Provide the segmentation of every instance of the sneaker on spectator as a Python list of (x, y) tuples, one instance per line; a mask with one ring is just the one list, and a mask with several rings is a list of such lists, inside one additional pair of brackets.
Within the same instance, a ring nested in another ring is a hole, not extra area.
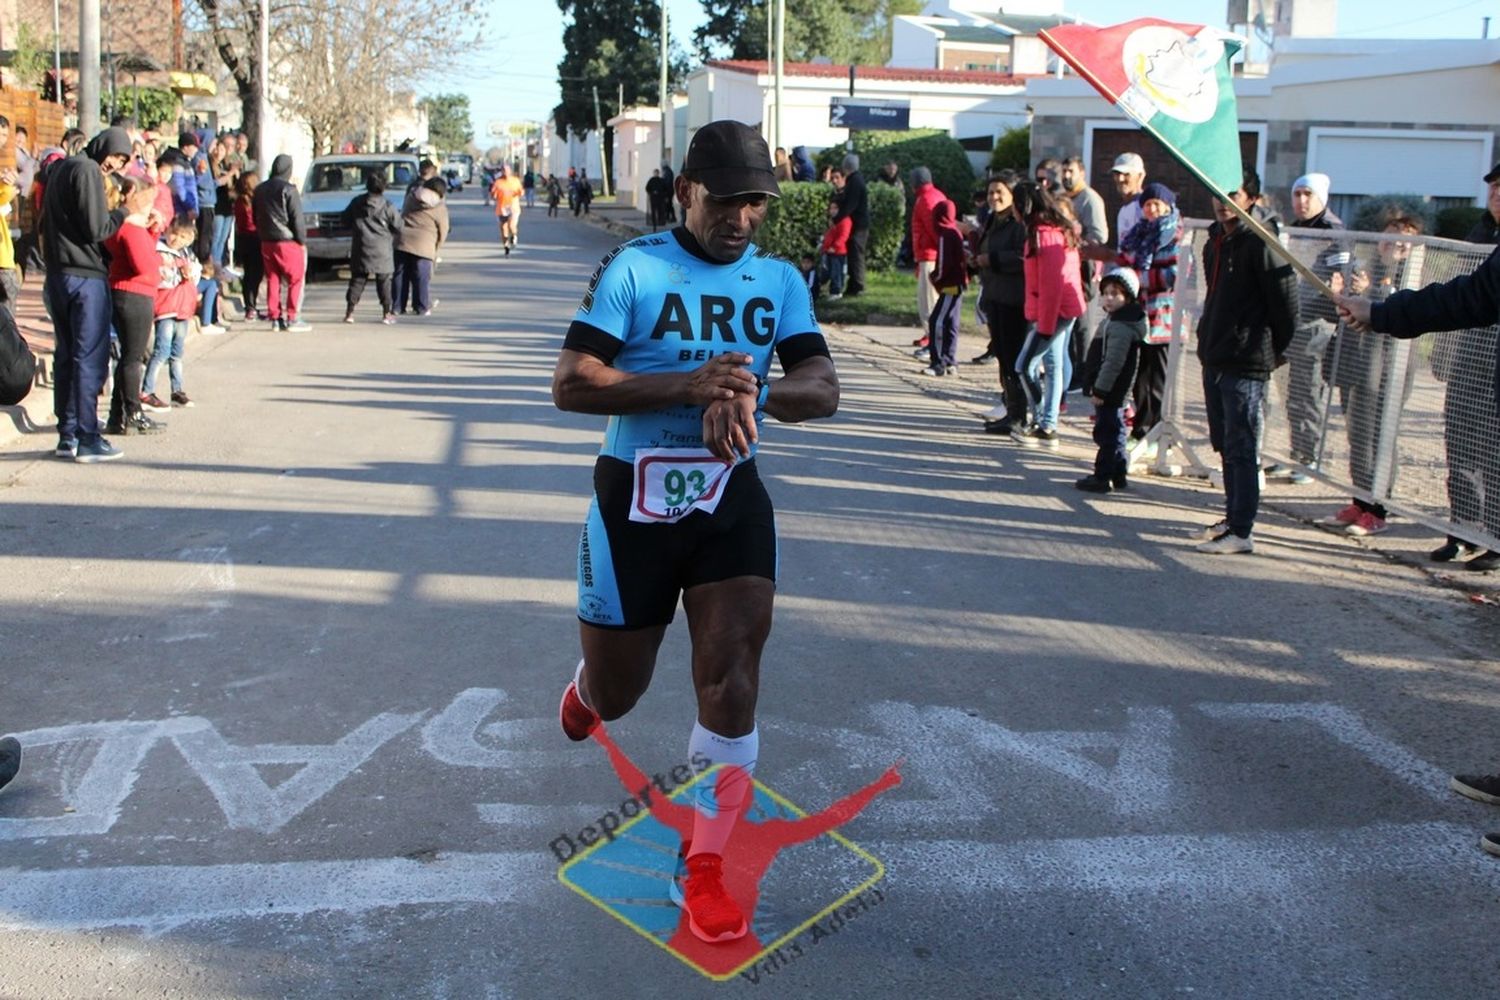
[(1026, 447), (1043, 447), (1056, 452), (1059, 448), (1059, 438), (1055, 430), (1038, 427), (1033, 427), (1018, 436), (1013, 430), (1012, 437)]
[(60, 436), (58, 442), (54, 455), (60, 459), (73, 459), (76, 454), (78, 446), (78, 439), (71, 437), (66, 437)]
[(162, 399), (154, 393), (152, 393), (141, 397), (141, 405), (143, 410), (152, 413), (165, 413), (170, 412), (171, 408), (170, 404)]
[(394, 313), (386, 313), (380, 322), (384, 325), (395, 325), (397, 321)]
[(1385, 520), (1368, 511), (1361, 511), (1359, 517), (1345, 528), (1345, 533), (1353, 536), (1362, 537), (1381, 533), (1387, 530), (1387, 524)]
[(347, 312), (343, 318), (343, 323), (348, 324), (353, 324), (355, 321), (354, 314), (351, 312)]
[(1012, 434), (1013, 428), (1013, 424), (1008, 417), (1003, 417), (998, 420), (991, 421), (987, 420), (984, 425), (984, 429), (986, 433), (1008, 436)]
[(1500, 569), (1500, 551), (1488, 550), (1467, 561), (1464, 565), (1466, 570), (1480, 572), (1486, 572)]
[(1492, 805), (1500, 805), (1500, 774), (1491, 775), (1459, 774), (1453, 776), (1450, 781), (1450, 788), (1460, 794), (1473, 800)]
[[(1364, 511), (1357, 504), (1351, 503), (1330, 516), (1322, 519), (1317, 522), (1319, 526), (1342, 530), (1357, 522)], [(1268, 469), (1266, 474), (1271, 475)]]
[(917, 338), (912, 341), (912, 346), (915, 347), (926, 348), (929, 344), (929, 337), (924, 335), (924, 336)]
[(113, 421), (109, 422), (104, 429), (105, 433), (122, 436), (150, 434), (157, 433), (166, 429), (166, 425), (154, 420), (143, 412), (125, 418), (119, 422)]
[(200, 326), (200, 331), (203, 335), (214, 336), (222, 335), (228, 332), (225, 327), (214, 324), (206, 324)]
[(1263, 469), (1264, 474), (1270, 478), (1285, 478), (1290, 476), (1293, 470), (1290, 466), (1283, 463), (1278, 462), (1265, 466)]
[(946, 370), (942, 365), (929, 365), (921, 370), (921, 374), (929, 376), (941, 376), (945, 374)]
[(1478, 551), (1478, 547), (1462, 540), (1450, 537), (1443, 546), (1430, 552), (1428, 557), (1435, 562), (1450, 562), (1472, 554)]
[(985, 364), (995, 359), (996, 355), (988, 349), (981, 354), (972, 358), (970, 363), (975, 364)]
[(959, 369), (957, 365), (947, 365), (945, 369), (945, 375), (959, 375)]
[(195, 405), (185, 392), (179, 391), (171, 393), (171, 401), (174, 406), (184, 408), (190, 408)]
[(926, 346), (913, 349), (912, 356), (916, 358), (929, 358), (930, 352)]
[(253, 309), (246, 309), (244, 312), (244, 317), (245, 321), (250, 322), (254, 321), (259, 318), (256, 311)]
[(91, 443), (80, 442), (74, 457), (74, 462), (82, 464), (93, 464), (115, 460), (124, 457), (123, 451), (114, 447), (107, 439), (100, 437)]
[(1209, 540), (1216, 538), (1230, 530), (1227, 519), (1222, 519), (1209, 526), (1200, 530), (1199, 534), (1202, 539)]
[(1253, 540), (1248, 537), (1242, 538), (1227, 530), (1214, 538), (1200, 543), (1196, 547), (1197, 551), (1208, 554), (1245, 554), (1254, 552)]
[(286, 332), (309, 332), (313, 329), (312, 325), (307, 323), (301, 319), (297, 319), (285, 327)]
[(1003, 401), (981, 414), (982, 419), (989, 421), (996, 421), (1005, 417), (1008, 412), (1006, 405)]
[(1075, 482), (1075, 488), (1087, 492), (1099, 494), (1107, 494), (1113, 491), (1113, 487), (1110, 481), (1093, 475), (1089, 475), (1080, 479)]
[(239, 269), (227, 264), (220, 267), (219, 273), (225, 278), (232, 282), (242, 280), (243, 274)]
[(1302, 469), (1293, 468), (1287, 478), (1289, 482), (1294, 485), (1307, 485), (1313, 483), (1313, 477)]

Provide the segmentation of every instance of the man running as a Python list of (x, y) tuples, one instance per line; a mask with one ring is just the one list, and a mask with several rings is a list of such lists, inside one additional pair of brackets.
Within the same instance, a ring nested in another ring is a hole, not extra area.
[(507, 257), (517, 242), (518, 224), (523, 190), (521, 181), (513, 176), (507, 164), (501, 164), (495, 181), (491, 188), (491, 194), (494, 201), (504, 253)]
[[(673, 191), (685, 210), (684, 225), (620, 245), (600, 262), (570, 328), (554, 374), (553, 399), (561, 410), (610, 415), (594, 475), (595, 494), (580, 541), (578, 614), (583, 655), (559, 705), (562, 728), (572, 740), (584, 740), (605, 720), (624, 716), (645, 692), (680, 594), (690, 630), (697, 711), (686, 760), (699, 753), (741, 780), (717, 782), (715, 803), (700, 802), (691, 840), (683, 845), (687, 874), (683, 894), (693, 932), (706, 941), (731, 941), (747, 933), (746, 919), (722, 885), (722, 853), (759, 754), (755, 718), (760, 654), (770, 630), (777, 561), (774, 513), (753, 459), (764, 414), (789, 422), (829, 416), (838, 408), (838, 380), (798, 269), (757, 249), (751, 240), (778, 192), (767, 144), (757, 131), (735, 121), (715, 121), (695, 133)], [(785, 374), (773, 384), (768, 378), (773, 348)]]

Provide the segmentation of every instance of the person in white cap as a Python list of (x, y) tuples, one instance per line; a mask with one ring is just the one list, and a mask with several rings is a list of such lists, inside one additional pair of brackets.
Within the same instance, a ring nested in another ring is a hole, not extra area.
[(1144, 186), (1146, 172), (1144, 162), (1138, 154), (1126, 151), (1117, 157), (1111, 169), (1111, 174), (1117, 193), (1124, 203), (1117, 213), (1116, 233), (1122, 235), (1130, 232), (1141, 219), (1141, 208), (1139, 196)]
[[(1324, 366), (1324, 357), (1329, 357), (1338, 318), (1335, 307), (1318, 289), (1306, 282), (1299, 282), (1300, 321), (1287, 355), (1286, 409), (1292, 461), (1305, 466), (1315, 465), (1329, 393)], [(1292, 226), (1305, 229), (1344, 230), (1344, 224), (1327, 206), (1332, 181), (1327, 174), (1310, 173), (1296, 179), (1291, 192)], [(1332, 240), (1318, 252), (1310, 268), (1326, 283), (1332, 274), (1348, 267), (1351, 257), (1347, 242)], [(1311, 481), (1305, 472), (1274, 465), (1266, 471), (1269, 476), (1288, 475), (1294, 484)]]

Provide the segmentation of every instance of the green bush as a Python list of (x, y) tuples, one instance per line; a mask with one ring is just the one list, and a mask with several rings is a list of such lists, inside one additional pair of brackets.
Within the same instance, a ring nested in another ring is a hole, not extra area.
[(1030, 127), (1018, 127), (1009, 129), (997, 138), (990, 157), (989, 166), (990, 171), (994, 172), (1005, 169), (1015, 170), (1024, 175), (1030, 172)]
[[(781, 182), (781, 198), (772, 200), (766, 220), (757, 233), (756, 242), (760, 247), (794, 262), (806, 253), (815, 255), (829, 224), (827, 207), (834, 190), (831, 184), (819, 182)], [(868, 266), (872, 269), (881, 269), (891, 266), (903, 236), (905, 209), (904, 201), (891, 186), (876, 183), (868, 185), (871, 217), (871, 230), (867, 248)]]
[[(931, 169), (935, 185), (959, 205), (966, 205), (974, 179), (974, 171), (962, 146), (947, 133), (937, 129), (921, 129), (906, 131), (856, 131), (854, 138), (854, 151), (860, 156), (862, 172), (868, 181), (888, 162), (893, 160), (898, 164), (903, 182), (907, 187), (908, 198), (912, 197), (909, 182), (910, 170), (919, 165)], [(838, 167), (845, 153), (843, 146), (827, 148), (819, 153), (816, 160), (819, 171), (828, 166)]]
[(1388, 213), (1399, 212), (1423, 221), (1424, 232), (1433, 233), (1435, 219), (1432, 205), (1419, 195), (1407, 193), (1394, 193), (1370, 196), (1360, 202), (1352, 220), (1346, 220), (1350, 229), (1366, 232), (1378, 232), (1383, 229)]
[(904, 199), (893, 186), (877, 183), (869, 186), (871, 220), (871, 230), (867, 250), (867, 266), (872, 270), (885, 270), (892, 267), (904, 237), (906, 228), (906, 204)]
[(1435, 232), (1437, 236), (1461, 240), (1465, 239), (1486, 212), (1486, 208), (1468, 205), (1451, 207), (1440, 210), (1437, 214)]

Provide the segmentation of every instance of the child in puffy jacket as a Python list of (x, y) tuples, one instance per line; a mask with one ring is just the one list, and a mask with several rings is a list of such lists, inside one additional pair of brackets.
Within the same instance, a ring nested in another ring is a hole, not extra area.
[[(193, 219), (180, 215), (166, 231), (157, 245), (160, 278), (156, 293), (155, 310), (156, 330), (154, 351), (148, 364), (143, 384), (142, 407), (149, 412), (168, 412), (172, 405), (188, 407), (193, 405), (183, 386), (183, 353), (190, 323), (198, 304), (198, 283), (202, 276), (201, 265), (189, 248), (196, 238), (197, 230)], [(169, 367), (171, 389), (170, 404), (160, 398), (154, 391), (157, 376), (164, 363)]]
[(1093, 473), (1074, 484), (1079, 490), (1103, 494), (1127, 487), (1128, 452), (1124, 407), (1136, 376), (1140, 353), (1148, 334), (1147, 315), (1139, 300), (1140, 283), (1136, 273), (1129, 268), (1114, 268), (1100, 280), (1100, 303), (1106, 314), (1091, 345), (1083, 376), (1084, 390), (1092, 396), (1096, 409), (1093, 437), (1098, 447)]
[(842, 298), (849, 241), (852, 235), (853, 217), (838, 218), (839, 206), (836, 199), (830, 201), (828, 207), (829, 224), (821, 244), (821, 270), (828, 284), (830, 299)]

